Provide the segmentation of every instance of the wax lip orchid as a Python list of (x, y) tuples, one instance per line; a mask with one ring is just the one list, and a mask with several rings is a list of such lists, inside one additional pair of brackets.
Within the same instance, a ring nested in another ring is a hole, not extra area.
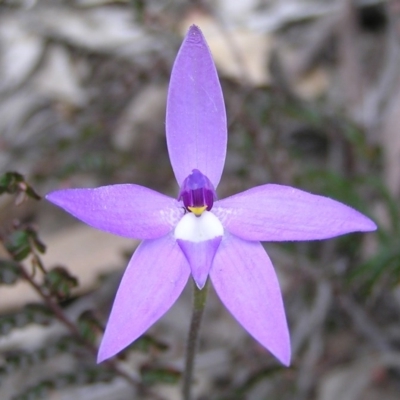
[(139, 337), (172, 306), (184, 288), (191, 274), (199, 289), (203, 288), (209, 277), (220, 299), (243, 327), (285, 365), (290, 364), (290, 341), (280, 288), (271, 261), (259, 241), (292, 241), (325, 239), (352, 232), (363, 232), (376, 230), (376, 224), (357, 211), (332, 199), (312, 194), (290, 187), (272, 184), (262, 185), (219, 201), (215, 191), (220, 180), (225, 161), (227, 140), (227, 127), (224, 101), (215, 66), (207, 44), (199, 28), (191, 25), (180, 49), (172, 70), (167, 102), (166, 135), (169, 155), (175, 176), (180, 187), (179, 196), (176, 200), (136, 184), (121, 184), (89, 189), (69, 189), (56, 191), (46, 195), (47, 199), (92, 227), (118, 235), (143, 240), (134, 253), (122, 278), (99, 350), (98, 361), (102, 361), (116, 354)]

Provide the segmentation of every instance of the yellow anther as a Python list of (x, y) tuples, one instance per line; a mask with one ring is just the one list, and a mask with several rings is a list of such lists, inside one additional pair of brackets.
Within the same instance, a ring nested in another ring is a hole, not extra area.
[(197, 216), (200, 216), (207, 208), (207, 206), (204, 206), (200, 207), (188, 207), (188, 208), (191, 212)]

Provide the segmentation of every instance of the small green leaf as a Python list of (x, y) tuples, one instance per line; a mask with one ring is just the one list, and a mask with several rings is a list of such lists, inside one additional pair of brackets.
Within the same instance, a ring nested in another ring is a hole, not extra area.
[(8, 172), (0, 176), (0, 195), (4, 193), (13, 194), (24, 194), (28, 197), (30, 197), (36, 200), (40, 200), (41, 198), (28, 183), (27, 183), (22, 175), (16, 172)]
[(54, 268), (45, 275), (44, 286), (54, 295), (61, 299), (65, 299), (69, 297), (72, 289), (78, 286), (78, 280), (73, 276), (63, 267), (59, 266)]
[(46, 248), (39, 238), (35, 229), (30, 226), (28, 226), (15, 231), (4, 240), (5, 247), (12, 256), (15, 261), (19, 261), (23, 260), (28, 257), (30, 253), (34, 252), (34, 250), (44, 253)]
[(31, 250), (29, 239), (30, 236), (28, 232), (19, 230), (14, 232), (10, 236), (6, 238), (5, 242), (5, 246), (8, 251), (12, 256), (14, 260), (19, 261), (23, 260), (30, 254)]
[(34, 247), (38, 252), (42, 254), (45, 253), (46, 249), (46, 247), (43, 242), (39, 239), (37, 234), (35, 233), (37, 232), (32, 232), (31, 235), (32, 242)]
[(14, 194), (16, 191), (18, 183), (23, 182), (24, 180), (23, 176), (20, 174), (16, 172), (8, 172), (0, 176), (0, 194), (7, 193)]
[(94, 343), (96, 339), (96, 332), (102, 332), (103, 330), (102, 326), (91, 310), (87, 310), (82, 313), (79, 317), (77, 321), (78, 328), (83, 338), (91, 343)]

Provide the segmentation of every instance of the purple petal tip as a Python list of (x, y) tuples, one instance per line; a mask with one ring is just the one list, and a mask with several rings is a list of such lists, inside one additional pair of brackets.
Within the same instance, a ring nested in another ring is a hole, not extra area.
[(376, 231), (378, 228), (377, 224), (373, 221), (371, 219), (367, 218), (367, 220), (365, 224), (365, 230), (366, 232), (371, 231)]
[(57, 197), (53, 195), (58, 193), (56, 192), (58, 191), (53, 191), (49, 193), (44, 196), (45, 199), (53, 203), (54, 203), (54, 198)]
[(281, 363), (286, 367), (289, 367), (291, 363), (291, 353), (290, 344), (289, 347), (287, 354), (284, 354), (279, 357), (278, 358)]
[(195, 42), (198, 42), (205, 39), (201, 30), (197, 25), (194, 24), (190, 26), (188, 32), (186, 36), (187, 38), (188, 39)]
[(352, 226), (352, 229), (349, 229), (349, 233), (352, 232), (371, 232), (377, 230), (378, 228), (375, 222), (370, 219), (363, 214), (353, 209), (353, 215), (349, 216), (348, 215), (348, 219), (347, 223)]
[(105, 354), (104, 355), (102, 351), (100, 350), (102, 349), (100, 349), (97, 356), (97, 364), (100, 364), (101, 363), (107, 359), (111, 357), (112, 356), (109, 356)]

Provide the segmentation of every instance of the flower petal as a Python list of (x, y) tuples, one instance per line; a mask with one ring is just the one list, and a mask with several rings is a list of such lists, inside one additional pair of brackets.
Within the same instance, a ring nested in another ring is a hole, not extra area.
[(178, 243), (181, 249), (189, 263), (194, 281), (199, 289), (203, 288), (207, 280), (210, 269), (215, 255), (221, 241), (222, 237), (217, 237), (213, 239), (197, 243), (184, 240), (177, 240)]
[(286, 366), (290, 364), (290, 340), (280, 288), (273, 266), (267, 254), (259, 242), (246, 242), (232, 235), (226, 234), (223, 239), (214, 260), (210, 275), (214, 288), (223, 303), (243, 327), (258, 341)]
[(180, 295), (186, 284), (190, 273), (189, 265), (172, 235), (167, 235), (159, 239), (143, 241), (135, 252), (124, 274), (116, 295), (112, 309), (100, 347), (98, 355), (98, 363), (111, 357), (126, 347), (139, 337), (169, 309)]
[(167, 101), (166, 122), (167, 145), (171, 162), (179, 187), (193, 169), (197, 169), (207, 176), (216, 188), (220, 180), (225, 161), (227, 141), (227, 127), (225, 107), (221, 88), (212, 56), (203, 35), (197, 26), (192, 25), (185, 38), (175, 61), (171, 75)]
[(152, 239), (160, 237), (168, 233), (172, 230), (183, 214), (183, 209), (176, 200), (144, 187), (132, 184), (121, 184), (89, 189), (70, 189), (55, 191), (48, 194), (45, 198), (89, 225), (95, 228), (121, 236), (140, 239)]
[(325, 239), (352, 232), (363, 232), (376, 230), (376, 226), (374, 222), (354, 209), (339, 202), (323, 196), (315, 195), (290, 187), (272, 184), (268, 184), (253, 188), (215, 203), (213, 211), (228, 231), (246, 240), (269, 241), (291, 241)]
[(178, 223), (175, 230), (174, 235), (181, 249), (189, 263), (193, 277), (199, 289), (203, 288), (207, 280), (208, 276), (213, 260), (222, 238), (224, 232), (220, 221), (210, 212), (204, 211), (200, 217), (192, 213), (187, 213)]

